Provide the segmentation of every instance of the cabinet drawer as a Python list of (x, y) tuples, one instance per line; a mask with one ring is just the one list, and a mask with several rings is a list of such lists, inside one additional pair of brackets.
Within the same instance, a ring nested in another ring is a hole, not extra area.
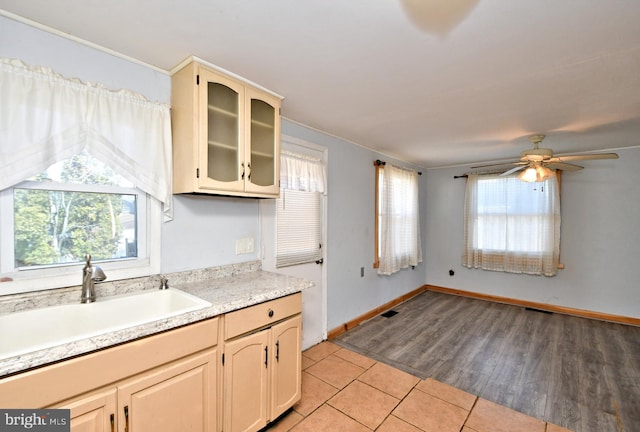
[(269, 325), (296, 314), (301, 313), (302, 308), (301, 293), (297, 293), (288, 296), (259, 304), (226, 314), (225, 317), (225, 340), (250, 332)]

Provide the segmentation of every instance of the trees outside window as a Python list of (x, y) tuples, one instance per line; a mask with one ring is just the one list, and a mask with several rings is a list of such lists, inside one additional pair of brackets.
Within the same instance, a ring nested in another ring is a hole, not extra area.
[[(108, 167), (86, 154), (80, 154), (60, 163), (52, 165), (48, 170), (21, 186), (14, 188), (14, 260), (16, 268), (83, 261), (86, 254), (90, 253), (95, 260), (106, 260), (136, 256), (136, 194), (113, 193), (128, 185)], [(71, 190), (60, 190), (62, 185)], [(99, 189), (94, 192), (87, 189)]]

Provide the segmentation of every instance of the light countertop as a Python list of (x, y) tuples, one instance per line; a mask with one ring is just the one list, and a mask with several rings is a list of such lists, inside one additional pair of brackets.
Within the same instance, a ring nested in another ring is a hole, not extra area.
[(253, 266), (250, 271), (238, 270), (238, 266), (234, 265), (230, 272), (225, 267), (216, 268), (212, 278), (202, 278), (200, 274), (192, 277), (177, 276), (169, 277), (170, 289), (178, 289), (199, 297), (211, 303), (211, 306), (194, 311), (104, 334), (0, 360), (0, 378), (12, 374), (65, 359), (158, 333), (257, 304), (299, 292), (311, 286), (312, 282), (299, 278), (263, 271), (257, 266)]

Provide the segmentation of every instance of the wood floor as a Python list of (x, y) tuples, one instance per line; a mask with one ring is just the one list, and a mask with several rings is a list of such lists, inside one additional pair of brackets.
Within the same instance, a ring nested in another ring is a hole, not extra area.
[(515, 306), (427, 291), (392, 309), (398, 314), (388, 317), (378, 316), (345, 333), (332, 342), (413, 374), (423, 379), (429, 377), (534, 417), (559, 425), (577, 432), (640, 432), (640, 328), (557, 314), (551, 314)]

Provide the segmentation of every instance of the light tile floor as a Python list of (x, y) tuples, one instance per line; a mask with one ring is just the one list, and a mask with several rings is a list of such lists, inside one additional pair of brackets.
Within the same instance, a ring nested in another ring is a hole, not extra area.
[(293, 409), (266, 429), (273, 432), (321, 432), (326, 431), (357, 432), (571, 432), (566, 429), (525, 415), (429, 378), (423, 380), (399, 370), (328, 342), (323, 342), (302, 353), (302, 398)]

